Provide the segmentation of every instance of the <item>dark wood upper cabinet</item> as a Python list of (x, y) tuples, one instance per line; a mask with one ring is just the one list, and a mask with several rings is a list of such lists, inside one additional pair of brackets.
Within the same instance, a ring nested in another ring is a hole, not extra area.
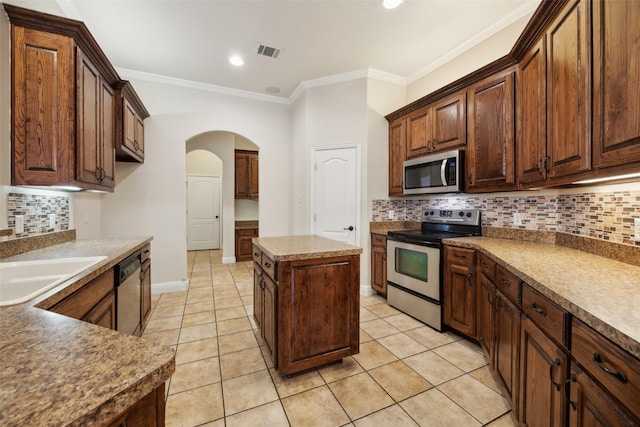
[(542, 39), (528, 52), (520, 63), (516, 74), (517, 102), (516, 152), (518, 156), (517, 168), (518, 184), (523, 186), (545, 180), (547, 176), (545, 164), (546, 148), (546, 36), (543, 35)]
[(12, 97), (12, 185), (55, 185), (62, 181), (70, 182), (69, 170), (72, 166), (71, 161), (74, 152), (67, 141), (74, 138), (74, 108), (75, 104), (74, 91), (75, 84), (73, 39), (66, 36), (12, 25), (12, 56), (13, 74)]
[[(119, 106), (121, 97), (120, 89), (125, 82), (120, 79), (115, 70), (82, 22), (21, 8), (14, 5), (3, 4), (11, 23), (12, 111), (12, 185), (69, 187), (94, 190), (113, 191), (115, 183), (116, 142), (121, 134), (122, 123), (126, 121)], [(148, 114), (135, 95), (138, 102), (131, 101), (140, 120), (133, 125), (134, 141), (143, 146), (142, 121)], [(129, 88), (127, 94), (136, 92)]]
[(640, 1), (593, 1), (593, 7), (593, 140), (593, 163), (595, 168), (601, 168), (640, 161)]
[(463, 92), (441, 100), (410, 113), (407, 117), (406, 159), (421, 157), (431, 152), (444, 151), (466, 144), (466, 93)]
[(570, 175), (590, 170), (591, 165), (591, 127), (590, 50), (589, 2), (582, 0), (573, 0), (566, 5), (547, 33), (547, 172), (550, 179)]
[(100, 73), (86, 55), (78, 48), (76, 52), (77, 63), (76, 120), (76, 179), (84, 183), (109, 188), (115, 187), (115, 152), (114, 148), (115, 128), (115, 114), (114, 91), (108, 83), (101, 77)]
[(131, 85), (129, 81), (121, 81), (116, 85), (117, 95), (116, 106), (119, 120), (116, 138), (116, 159), (119, 161), (144, 163), (144, 121), (149, 115), (149, 114)]
[(502, 73), (494, 77), (490, 77), (471, 88), (468, 93), (468, 112), (469, 128), (466, 165), (468, 179), (467, 192), (515, 189), (515, 164), (514, 160), (515, 130), (515, 72), (512, 68), (506, 73)]
[[(390, 125), (409, 118), (404, 147), (407, 158), (418, 157), (435, 150), (440, 151), (445, 147), (439, 130), (452, 127), (438, 128), (442, 120), (434, 106), (442, 102), (445, 106), (456, 94), (466, 91), (468, 132), (467, 165), (472, 173), (470, 191), (495, 191), (564, 185), (592, 178), (611, 178), (638, 170), (640, 166), (640, 39), (640, 2), (608, 0), (559, 0), (542, 2), (508, 54), (461, 78), (387, 115)], [(514, 142), (515, 181), (511, 181), (511, 174), (505, 161), (501, 172), (498, 168), (500, 161), (486, 163), (484, 158), (478, 159), (478, 132), (498, 131), (498, 110), (493, 114), (490, 109), (478, 110), (476, 104), (487, 100), (489, 92), (471, 94), (481, 82), (506, 71), (517, 66), (515, 82), (515, 131), (510, 132)], [(399, 189), (401, 176), (390, 176), (390, 195), (400, 195)], [(390, 127), (390, 173), (401, 174), (401, 170), (392, 168), (392, 154), (397, 152)], [(463, 140), (458, 145), (452, 137), (452, 145), (464, 146)], [(427, 123), (435, 123), (431, 129), (426, 129)], [(506, 173), (502, 178), (496, 175), (500, 172)], [(451, 116), (443, 112), (442, 117)]]
[(406, 143), (407, 119), (404, 117), (393, 121), (389, 125), (389, 196), (403, 196), (403, 164), (406, 159)]
[(406, 159), (420, 157), (434, 150), (432, 131), (432, 123), (433, 119), (431, 107), (427, 106), (420, 109), (410, 114), (407, 118), (406, 155)]
[(259, 199), (258, 178), (258, 160), (259, 162), (258, 152), (254, 151), (235, 150), (235, 199)]
[(433, 112), (433, 140), (434, 150), (439, 151), (444, 151), (462, 146), (467, 143), (467, 131), (466, 112), (467, 102), (466, 93), (464, 93), (444, 99), (435, 103), (432, 108)]
[(591, 129), (590, 12), (589, 3), (582, 0), (570, 0), (564, 7), (535, 45), (525, 55), (518, 66), (517, 88), (518, 122), (517, 126), (518, 182), (521, 189), (546, 185), (570, 183), (575, 175), (591, 171)]

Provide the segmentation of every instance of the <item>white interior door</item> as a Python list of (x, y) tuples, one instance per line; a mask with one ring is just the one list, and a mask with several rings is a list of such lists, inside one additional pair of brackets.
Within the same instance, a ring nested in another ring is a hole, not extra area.
[(207, 250), (220, 248), (220, 231), (221, 177), (207, 176), (187, 175), (187, 250)]
[(358, 173), (358, 151), (356, 145), (347, 147), (315, 148), (313, 151), (311, 232), (314, 234), (356, 245), (359, 234), (359, 199), (360, 195)]

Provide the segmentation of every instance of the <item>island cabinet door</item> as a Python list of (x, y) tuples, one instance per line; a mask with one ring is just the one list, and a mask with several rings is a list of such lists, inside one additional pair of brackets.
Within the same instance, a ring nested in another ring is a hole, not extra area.
[(288, 374), (319, 366), (357, 353), (359, 349), (359, 256), (345, 256), (340, 257), (279, 263), (278, 300), (278, 368), (281, 374)]

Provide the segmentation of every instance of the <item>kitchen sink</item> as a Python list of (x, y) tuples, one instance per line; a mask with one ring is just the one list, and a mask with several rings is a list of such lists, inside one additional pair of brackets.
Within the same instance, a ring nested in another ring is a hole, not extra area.
[(39, 295), (92, 266), (107, 258), (106, 256), (95, 256), (93, 257), (80, 257), (27, 261), (4, 262), (0, 263), (0, 306), (5, 306), (17, 304), (27, 301)]

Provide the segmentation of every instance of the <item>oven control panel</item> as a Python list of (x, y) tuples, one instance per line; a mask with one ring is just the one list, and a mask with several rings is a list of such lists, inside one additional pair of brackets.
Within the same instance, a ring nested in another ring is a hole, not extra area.
[(422, 222), (443, 223), (475, 225), (480, 225), (480, 217), (478, 209), (435, 209), (425, 208), (422, 212)]

